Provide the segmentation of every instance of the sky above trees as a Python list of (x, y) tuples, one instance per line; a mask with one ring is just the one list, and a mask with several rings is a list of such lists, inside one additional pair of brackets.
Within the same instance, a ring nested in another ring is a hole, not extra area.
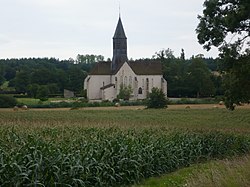
[[(53, 57), (63, 59), (76, 58), (77, 54), (100, 54), (108, 58), (112, 57), (112, 39), (118, 19), (119, 13), (119, 0), (17, 0), (1, 0), (0, 23), (1, 27), (0, 34), (0, 59), (5, 58), (38, 57)], [(184, 48), (187, 59), (193, 55), (203, 54), (207, 57), (217, 57), (217, 50), (213, 49), (208, 52), (198, 44), (195, 30), (199, 22), (197, 18), (198, 14), (202, 14), (203, 6), (203, 1), (191, 0), (187, 1), (179, 0), (138, 0), (134, 1), (130, 0), (120, 0), (121, 14), (123, 24), (128, 40), (128, 54), (129, 58), (150, 58), (155, 52), (165, 48), (169, 48), (173, 50), (175, 56), (180, 56), (181, 49)]]

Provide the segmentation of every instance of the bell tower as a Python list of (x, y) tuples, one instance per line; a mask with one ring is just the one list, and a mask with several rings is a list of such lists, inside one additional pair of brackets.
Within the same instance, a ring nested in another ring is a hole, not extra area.
[(113, 38), (113, 50), (112, 67), (112, 71), (115, 71), (119, 64), (123, 64), (124, 62), (128, 60), (127, 53), (127, 37), (126, 37), (124, 29), (122, 23), (120, 15), (119, 18), (118, 22)]

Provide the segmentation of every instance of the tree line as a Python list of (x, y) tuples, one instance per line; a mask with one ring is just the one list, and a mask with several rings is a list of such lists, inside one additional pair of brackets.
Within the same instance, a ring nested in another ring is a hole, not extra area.
[(39, 98), (51, 96), (56, 95), (62, 95), (64, 89), (72, 90), (77, 94), (81, 94), (83, 90), (83, 81), (88, 73), (99, 59), (100, 55), (96, 56), (99, 58), (91, 58), (96, 55), (88, 55), (89, 58), (88, 63), (79, 60), (85, 56), (83, 55), (78, 55), (76, 60), (71, 59), (67, 60), (61, 60), (53, 58), (32, 58), (10, 59), (0, 59), (0, 84), (2, 93), (10, 92), (19, 93), (27, 93), (29, 97)]
[(158, 59), (162, 62), (163, 66), (163, 77), (167, 80), (168, 84), (168, 96), (173, 97), (212, 97), (223, 94), (222, 84), (222, 78), (219, 72), (219, 64), (217, 60), (212, 58), (206, 58), (201, 54), (194, 56), (189, 59), (185, 59), (184, 49), (182, 49), (180, 57), (175, 57), (172, 50), (168, 48), (169, 49), (164, 49), (156, 53), (152, 58)]
[[(38, 98), (58, 95), (62, 95), (64, 89), (72, 90), (78, 95), (83, 94), (83, 81), (96, 63), (105, 59), (102, 55), (77, 55), (76, 60), (71, 59), (67, 60), (61, 60), (53, 58), (33, 58), (11, 59), (4, 59), (0, 60), (0, 85), (2, 85), (2, 91), (12, 90), (18, 93), (26, 93), (31, 97)], [(181, 57), (174, 57), (172, 49), (168, 49), (157, 52), (152, 58), (161, 60), (163, 67), (163, 73), (164, 77), (168, 82), (168, 93), (170, 97), (209, 97), (222, 94), (221, 85), (221, 77), (213, 73), (217, 70), (216, 60), (211, 58), (207, 59), (200, 55), (187, 60), (184, 57), (184, 49), (182, 52)]]

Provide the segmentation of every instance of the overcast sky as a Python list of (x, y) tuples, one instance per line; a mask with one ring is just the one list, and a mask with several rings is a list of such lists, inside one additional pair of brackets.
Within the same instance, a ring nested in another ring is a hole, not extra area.
[[(119, 0), (0, 0), (0, 59), (5, 58), (38, 57), (53, 57), (63, 59), (76, 58), (77, 54), (89, 54), (104, 55), (105, 58), (112, 57), (112, 39), (118, 19), (119, 13)], [(176, 57), (180, 56), (181, 48), (184, 48), (186, 56), (189, 59), (192, 55), (203, 54), (207, 57), (217, 57), (217, 49), (207, 52), (198, 44), (195, 31), (198, 22), (197, 15), (202, 13), (203, 7), (203, 0), (197, 0), (120, 0), (121, 12), (121, 16), (126, 35), (128, 39), (128, 56), (133, 59), (142, 58), (150, 58), (156, 51), (169, 48), (173, 50)]]

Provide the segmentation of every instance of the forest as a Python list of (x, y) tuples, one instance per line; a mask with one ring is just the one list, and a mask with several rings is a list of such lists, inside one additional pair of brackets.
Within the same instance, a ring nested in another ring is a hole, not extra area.
[[(84, 96), (84, 80), (95, 64), (99, 61), (104, 61), (104, 57), (101, 55), (77, 55), (76, 59), (62, 60), (54, 58), (32, 58), (10, 59), (0, 59), (0, 93), (23, 94), (29, 97), (38, 98), (61, 96), (63, 95), (63, 90), (67, 89), (75, 92), (75, 95)], [(157, 59), (161, 61), (163, 66), (163, 73), (164, 77), (168, 82), (168, 97), (212, 97), (223, 94), (222, 86), (221, 82), (222, 78), (218, 70), (219, 70), (218, 61), (212, 58), (204, 58), (203, 55), (196, 55), (189, 59), (185, 59), (184, 49), (182, 51), (180, 57), (175, 57), (172, 50), (168, 48), (155, 53), (150, 60), (153, 59)]]

